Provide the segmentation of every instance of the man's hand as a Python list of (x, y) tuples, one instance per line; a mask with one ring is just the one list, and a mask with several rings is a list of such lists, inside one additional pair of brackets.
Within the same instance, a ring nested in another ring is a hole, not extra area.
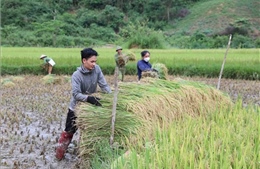
[(87, 98), (87, 102), (88, 102), (96, 106), (102, 106), (100, 102), (99, 103), (100, 98), (92, 96), (88, 96)]
[(152, 67), (152, 71), (157, 72), (158, 74), (158, 70), (157, 70), (153, 68)]

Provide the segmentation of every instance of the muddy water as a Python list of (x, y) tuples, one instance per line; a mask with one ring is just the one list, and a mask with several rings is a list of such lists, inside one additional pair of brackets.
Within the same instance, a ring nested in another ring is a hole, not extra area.
[[(26, 79), (16, 82), (14, 87), (7, 87), (1, 86), (0, 94), (1, 98), (0, 119), (0, 130), (1, 134), (0, 139), (0, 169), (7, 169), (15, 168), (24, 169), (49, 169), (47, 168), (54, 169), (71, 169), (76, 168), (78, 160), (77, 143), (79, 135), (79, 130), (75, 135), (69, 149), (65, 156), (65, 159), (61, 161), (57, 161), (54, 156), (56, 144), (60, 134), (64, 128), (66, 115), (70, 97), (70, 83), (64, 80), (58, 84), (53, 84), (45, 85), (41, 80), (44, 76), (22, 76)], [(260, 107), (260, 81), (229, 80), (227, 79), (222, 79), (221, 84), (221, 90), (229, 94), (234, 101), (240, 97), (243, 99), (244, 106), (251, 103)], [(218, 79), (178, 77), (181, 78), (193, 81), (199, 81), (216, 87)], [(132, 76), (126, 76), (124, 81), (129, 82), (136, 81), (136, 77)], [(113, 76), (107, 76), (106, 79), (111, 86), (113, 82)], [(177, 77), (175, 77), (171, 76), (168, 78), (173, 79)]]

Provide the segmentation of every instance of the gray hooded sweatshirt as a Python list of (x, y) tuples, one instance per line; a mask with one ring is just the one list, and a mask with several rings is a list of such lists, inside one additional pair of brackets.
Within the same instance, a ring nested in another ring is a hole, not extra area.
[(76, 69), (78, 70), (73, 73), (71, 81), (72, 87), (72, 97), (70, 101), (69, 110), (70, 108), (73, 112), (75, 109), (75, 107), (77, 103), (77, 101), (86, 102), (87, 100), (88, 95), (90, 95), (96, 92), (97, 86), (98, 84), (99, 86), (103, 92), (107, 93), (111, 93), (111, 90), (105, 79), (103, 74), (99, 66), (97, 65), (94, 66), (96, 67), (92, 70), (91, 71), (87, 69), (82, 65), (81, 66)]

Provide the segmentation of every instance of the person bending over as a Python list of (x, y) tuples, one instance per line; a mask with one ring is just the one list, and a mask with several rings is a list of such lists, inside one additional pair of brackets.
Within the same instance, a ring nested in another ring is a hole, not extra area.
[(55, 64), (54, 60), (52, 58), (48, 57), (47, 56), (43, 54), (44, 55), (39, 56), (41, 57), (39, 58), (45, 62), (41, 65), (42, 67), (43, 68), (47, 71), (49, 75), (52, 73), (52, 70)]

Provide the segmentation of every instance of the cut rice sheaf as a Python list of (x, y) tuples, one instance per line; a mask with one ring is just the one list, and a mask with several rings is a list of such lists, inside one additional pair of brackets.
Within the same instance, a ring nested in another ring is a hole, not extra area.
[[(225, 109), (230, 107), (232, 103), (231, 99), (226, 95), (214, 88), (197, 82), (191, 82), (180, 79), (171, 81), (151, 78), (147, 78), (139, 83), (120, 83), (117, 106), (115, 129), (115, 141), (126, 147), (130, 144), (136, 144), (144, 139), (152, 140), (154, 132), (158, 126), (162, 126), (167, 127), (175, 120), (184, 116), (191, 116), (193, 117), (205, 115), (221, 108)], [(77, 121), (78, 127), (81, 131), (81, 143), (80, 154), (83, 159), (91, 158), (95, 152), (95, 145), (99, 142), (105, 140), (109, 141), (111, 130), (111, 116), (113, 100), (113, 94), (103, 94), (99, 93), (98, 96), (101, 100), (102, 107), (97, 107), (87, 104), (80, 104), (76, 111), (78, 115)]]

